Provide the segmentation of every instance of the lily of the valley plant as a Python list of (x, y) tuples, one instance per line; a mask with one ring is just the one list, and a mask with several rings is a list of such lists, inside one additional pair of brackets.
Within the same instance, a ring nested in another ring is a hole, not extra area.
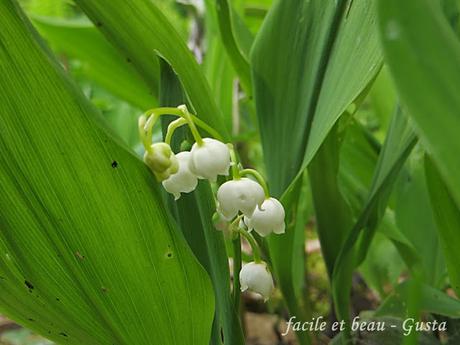
[[(460, 2), (449, 0), (0, 0), (0, 344), (14, 342), (19, 333), (1, 325), (5, 317), (23, 326), (18, 336), (35, 332), (58, 345), (223, 345), (286, 344), (295, 341), (300, 345), (330, 344), (458, 344), (460, 306)], [(387, 329), (376, 331), (374, 326), (383, 322)]]
[[(206, 179), (215, 183), (218, 176), (232, 176), (228, 180), (220, 185), (217, 190), (217, 214), (213, 218), (220, 218), (227, 222), (227, 227), (233, 235), (241, 235), (246, 238), (252, 249), (254, 256), (254, 261), (247, 264), (242, 268), (239, 274), (241, 290), (244, 291), (248, 289), (260, 294), (266, 302), (274, 289), (273, 279), (266, 262), (262, 261), (260, 255), (260, 248), (250, 232), (254, 229), (262, 238), (272, 233), (281, 234), (285, 232), (285, 212), (281, 203), (276, 199), (270, 196), (267, 184), (259, 172), (253, 169), (243, 169), (238, 161), (232, 144), (222, 142), (214, 138), (202, 138), (194, 121), (195, 116), (190, 113), (185, 105), (181, 105), (176, 108), (159, 108), (150, 110), (140, 117), (138, 122), (140, 136), (145, 150), (144, 161), (162, 184), (166, 191), (174, 195), (175, 200), (179, 199), (182, 193), (190, 193), (196, 188), (198, 179)], [(176, 129), (184, 125), (188, 126), (195, 141), (190, 151), (184, 151), (173, 153), (170, 144)], [(163, 115), (175, 114), (178, 118), (169, 124), (165, 138), (165, 142), (152, 143), (152, 131), (156, 121)], [(216, 134), (216, 130), (203, 122), (199, 123), (203, 130)], [(253, 179), (243, 176), (252, 176)]]

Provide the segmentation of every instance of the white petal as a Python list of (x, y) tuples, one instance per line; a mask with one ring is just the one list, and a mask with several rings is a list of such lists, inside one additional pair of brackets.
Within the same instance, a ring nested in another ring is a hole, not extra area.
[(282, 223), (278, 226), (273, 229), (273, 232), (276, 234), (284, 234), (285, 232), (285, 224), (284, 222)]
[(170, 193), (174, 195), (176, 200), (180, 197), (180, 193), (187, 193), (193, 191), (196, 187), (198, 182), (196, 177), (189, 169), (190, 152), (181, 152), (176, 155), (178, 166), (178, 172), (172, 175), (166, 180), (162, 182), (165, 189)]
[(232, 218), (240, 211), (247, 216), (251, 216), (260, 200), (260, 195), (264, 196), (263, 188), (256, 182), (247, 178), (240, 178), (242, 179), (228, 181), (220, 186), (217, 192), (217, 198), (219, 205), (219, 210), (227, 219)]
[(276, 198), (270, 198), (266, 199), (262, 205), (262, 210), (256, 209), (253, 214), (249, 219), (248, 227), (254, 228), (254, 230), (262, 236), (268, 236), (271, 232), (280, 233), (284, 233), (285, 227), (284, 223), (285, 213), (284, 209), (282, 205)]
[(190, 164), (191, 171), (200, 178), (204, 178), (213, 181), (217, 180), (217, 175), (228, 175), (228, 171), (230, 166), (230, 152), (228, 146), (217, 140), (209, 138), (203, 138), (203, 145), (199, 146), (196, 142), (192, 147), (191, 151), (192, 157)]
[(240, 272), (240, 283), (242, 287), (247, 288), (252, 291), (261, 294), (266, 301), (269, 298), (274, 288), (273, 279), (270, 272), (268, 271), (267, 266), (265, 262), (255, 263), (254, 261), (243, 266)]

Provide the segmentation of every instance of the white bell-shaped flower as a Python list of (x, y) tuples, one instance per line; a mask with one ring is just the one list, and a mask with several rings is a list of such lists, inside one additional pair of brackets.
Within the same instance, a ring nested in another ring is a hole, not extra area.
[(189, 170), (189, 161), (191, 156), (191, 152), (181, 152), (176, 155), (179, 166), (177, 173), (170, 175), (168, 179), (164, 180), (162, 183), (166, 191), (174, 195), (175, 200), (179, 199), (182, 193), (187, 193), (191, 192), (196, 188), (198, 181), (197, 177)]
[(162, 143), (155, 143), (151, 145), (151, 150), (145, 152), (144, 157), (144, 162), (148, 165), (155, 175), (158, 180), (161, 181), (166, 180), (171, 175), (177, 173), (179, 166), (178, 161), (176, 157), (172, 151), (170, 145), (160, 142)]
[(278, 200), (274, 198), (265, 199), (260, 208), (255, 210), (252, 216), (245, 216), (244, 221), (247, 226), (249, 230), (255, 230), (260, 236), (264, 237), (270, 234), (270, 233), (281, 234), (285, 232), (285, 213), (284, 208)]
[(268, 300), (274, 288), (273, 278), (265, 262), (255, 263), (257, 262), (252, 262), (243, 266), (240, 272), (239, 279), (240, 279), (241, 291), (249, 290), (260, 294), (264, 298), (264, 302)]
[(194, 144), (191, 150), (191, 158), (189, 162), (190, 170), (199, 178), (204, 179), (208, 179), (214, 182), (217, 178), (217, 175), (223, 175), (227, 176), (229, 172), (230, 162), (230, 151), (226, 144), (214, 139), (204, 137), (202, 145)]
[(248, 178), (239, 179), (228, 181), (221, 185), (217, 191), (218, 211), (222, 216), (228, 220), (232, 219), (240, 211), (247, 216), (251, 216), (254, 212), (257, 206), (261, 206), (265, 198), (264, 191), (260, 184)]

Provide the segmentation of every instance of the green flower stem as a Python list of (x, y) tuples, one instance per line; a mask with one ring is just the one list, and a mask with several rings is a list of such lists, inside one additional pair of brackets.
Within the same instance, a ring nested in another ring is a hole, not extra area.
[(151, 150), (150, 143), (151, 145), (151, 139), (148, 139), (146, 135), (145, 129), (144, 129), (146, 124), (147, 118), (145, 115), (143, 115), (139, 117), (138, 124), (138, 129), (140, 138), (143, 145), (146, 151), (150, 152)]
[(186, 106), (182, 105), (177, 108), (183, 113), (183, 117), (188, 121), (189, 127), (194, 138), (198, 146), (202, 146), (204, 142), (203, 141), (201, 136), (198, 131), (196, 126)]
[(165, 138), (165, 143), (169, 145), (171, 144), (172, 137), (176, 129), (186, 124), (187, 124), (187, 120), (181, 117), (173, 121), (168, 125), (167, 132)]
[[(140, 136), (146, 150), (150, 151), (152, 133), (154, 125), (160, 116), (165, 115), (172, 115), (177, 116), (186, 120), (196, 141), (199, 145), (203, 143), (202, 139), (196, 127), (196, 125), (218, 140), (223, 141), (223, 138), (217, 131), (195, 115), (191, 114), (188, 110), (185, 105), (176, 108), (172, 107), (163, 107), (150, 109), (145, 112), (139, 121), (139, 126)], [(141, 125), (141, 121), (143, 121), (142, 127)]]
[(244, 215), (240, 215), (234, 219), (230, 225), (230, 229), (235, 233), (233, 234), (241, 234), (247, 240), (251, 247), (253, 252), (254, 260), (257, 263), (261, 262), (261, 254), (260, 249), (256, 241), (252, 235), (250, 233), (243, 229), (239, 227), (239, 222), (243, 219)]
[(159, 117), (159, 115), (157, 114), (152, 114), (151, 116), (147, 117), (146, 121), (144, 125), (144, 139), (143, 144), (146, 151), (151, 152), (152, 150), (151, 146), (152, 142), (152, 137), (154, 124), (155, 124)]
[(241, 176), (240, 177), (240, 172), (238, 167), (238, 163), (235, 152), (234, 147), (232, 144), (227, 144), (229, 148), (231, 160), (232, 164), (231, 163), (232, 169), (232, 176), (234, 180), (239, 180)]
[(254, 262), (256, 263), (260, 263), (262, 261), (261, 258), (261, 253), (257, 243), (254, 238), (250, 233), (243, 229), (239, 228), (237, 231), (247, 240), (250, 245), (251, 246), (254, 258)]
[(235, 311), (239, 316), (240, 308), (240, 304), (241, 288), (240, 283), (239, 276), (242, 266), (241, 242), (241, 238), (239, 233), (236, 233), (232, 241), (233, 247), (233, 300)]
[(241, 176), (250, 175), (254, 176), (257, 180), (264, 190), (265, 195), (266, 199), (270, 198), (270, 195), (268, 187), (265, 180), (259, 172), (253, 169), (244, 169), (239, 172)]
[(198, 117), (194, 115), (189, 113), (190, 116), (193, 121), (197, 126), (201, 128), (208, 133), (214, 138), (220, 141), (224, 141), (223, 137), (213, 128), (207, 124), (202, 120), (198, 118)]
[(151, 140), (152, 136), (153, 128), (160, 116), (165, 115), (173, 115), (183, 117), (182, 113), (179, 109), (171, 107), (162, 107), (158, 108), (151, 109), (146, 111), (143, 116), (146, 117), (146, 121), (145, 121), (143, 130), (144, 132), (143, 139), (143, 143), (146, 150), (150, 152)]

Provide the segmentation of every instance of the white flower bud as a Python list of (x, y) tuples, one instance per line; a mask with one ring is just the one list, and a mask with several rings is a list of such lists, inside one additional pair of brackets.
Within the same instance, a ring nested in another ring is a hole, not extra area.
[(189, 169), (189, 161), (191, 156), (191, 152), (181, 152), (176, 155), (179, 167), (177, 173), (171, 175), (165, 180), (162, 183), (166, 191), (174, 195), (175, 200), (179, 199), (182, 193), (188, 193), (193, 191), (196, 187), (198, 182), (197, 178)]
[(281, 234), (285, 232), (285, 213), (284, 208), (278, 200), (274, 198), (269, 198), (265, 200), (260, 208), (255, 210), (251, 217), (245, 217), (244, 221), (247, 226), (249, 230), (255, 230), (260, 236), (264, 237), (268, 235), (272, 232), (276, 234)]
[(201, 146), (196, 143), (192, 146), (191, 153), (191, 158), (189, 164), (190, 170), (199, 178), (204, 179), (208, 179), (212, 181), (216, 181), (218, 175), (223, 175), (227, 176), (229, 172), (230, 162), (230, 151), (226, 144), (214, 139), (208, 138), (204, 138)]
[(240, 279), (241, 291), (251, 290), (252, 291), (260, 294), (264, 298), (264, 302), (268, 300), (274, 288), (273, 278), (267, 267), (266, 262), (255, 263), (254, 261), (243, 266), (240, 272), (239, 279)]
[(151, 150), (145, 152), (144, 157), (144, 162), (148, 165), (159, 181), (166, 180), (172, 174), (177, 173), (179, 166), (178, 161), (176, 157), (172, 151), (170, 146), (165, 143), (156, 143), (151, 145)]
[(261, 205), (264, 201), (265, 197), (263, 188), (256, 182), (248, 178), (242, 178), (240, 179), (228, 181), (220, 186), (217, 192), (218, 208), (218, 212), (222, 214), (222, 216), (228, 220), (232, 219), (240, 211), (247, 216), (251, 216), (254, 212), (256, 206)]

